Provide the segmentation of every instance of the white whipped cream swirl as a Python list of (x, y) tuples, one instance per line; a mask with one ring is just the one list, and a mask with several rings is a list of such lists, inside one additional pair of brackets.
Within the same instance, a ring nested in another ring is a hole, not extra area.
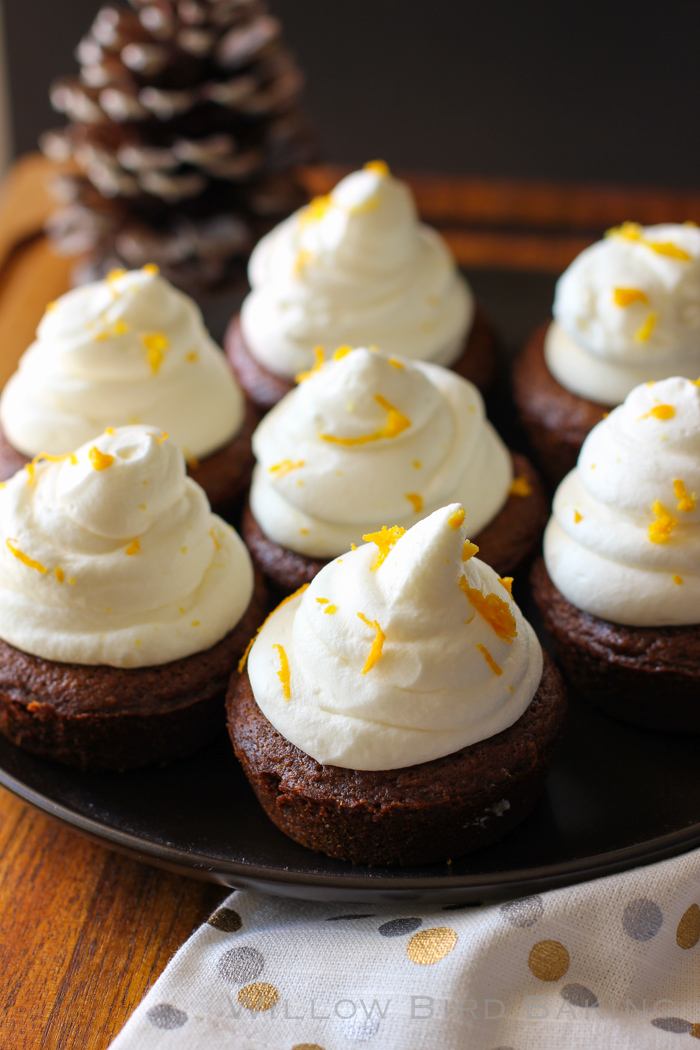
[(253, 250), (248, 271), (252, 291), (244, 302), (241, 313), (242, 332), (249, 351), (268, 370), (290, 379), (313, 364), (313, 347), (375, 344), (387, 352), (448, 365), (460, 356), (474, 313), (473, 295), (458, 271), (446, 245), (437, 232), (419, 223), (410, 189), (376, 164), (345, 177), (326, 198), (319, 198), (268, 233)]
[(606, 405), (618, 405), (640, 382), (680, 375), (694, 380), (700, 372), (700, 229), (688, 224), (669, 224), (646, 227), (627, 222), (581, 253), (557, 282), (553, 311), (555, 323), (550, 326), (545, 343), (545, 357), (549, 369), (560, 384), (579, 396)]
[(257, 428), (252, 441), (257, 461), (250, 496), (252, 513), (267, 536), (284, 547), (312, 557), (330, 557), (341, 553), (388, 520), (407, 528), (445, 504), (457, 500), (466, 508), (465, 528), (474, 536), (494, 518), (506, 501), (513, 476), (511, 456), (485, 416), (483, 400), (474, 385), (441, 366), (395, 358), (361, 347), (325, 363), (272, 409)]
[(551, 579), (564, 596), (578, 608), (612, 622), (634, 626), (662, 626), (700, 623), (700, 388), (688, 380), (676, 377), (636, 388), (621, 405), (591, 431), (583, 445), (577, 467), (562, 481), (554, 497), (553, 513), (544, 540), (545, 562)]
[(287, 739), (322, 764), (361, 770), (397, 769), (439, 758), (503, 731), (522, 715), (538, 688), (542, 672), (542, 652), (536, 636), (494, 571), (474, 556), (462, 561), (467, 531), (459, 524), (460, 506), (455, 503), (436, 512), (400, 537), (379, 566), (380, 547), (370, 542), (326, 566), (307, 589), (279, 607), (262, 628), (249, 655), (248, 670), (255, 699), (268, 720)]
[(223, 355), (206, 331), (197, 305), (158, 274), (154, 266), (139, 270), (118, 272), (106, 279), (74, 289), (49, 306), (38, 328), (36, 341), (24, 353), (0, 400), (0, 421), (6, 437), (15, 448), (30, 457), (42, 452), (61, 454), (71, 451), (109, 427), (140, 423), (164, 429), (188, 457), (203, 458), (230, 441), (242, 426), (245, 400)]
[(247, 550), (233, 529), (211, 512), (204, 491), (185, 475), (184, 460), (176, 445), (149, 428), (133, 426), (105, 434), (58, 461), (43, 461), (19, 472), (0, 489), (0, 637), (20, 650), (51, 660), (91, 665), (104, 664), (123, 668), (162, 664), (210, 648), (238, 623), (251, 599), (254, 575)]

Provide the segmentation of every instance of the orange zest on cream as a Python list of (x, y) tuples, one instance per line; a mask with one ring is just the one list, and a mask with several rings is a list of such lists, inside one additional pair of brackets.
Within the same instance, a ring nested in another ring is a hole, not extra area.
[(406, 494), (406, 498), (413, 506), (415, 513), (420, 513), (423, 508), (423, 498), (418, 494)]
[(579, 523), (583, 518), (579, 511), (575, 509), (574, 512), (574, 523)]
[(362, 612), (357, 613), (358, 618), (368, 626), (375, 629), (376, 634), (366, 661), (361, 673), (364, 675), (370, 671), (380, 659), (382, 655), (383, 644), (385, 640), (385, 635), (377, 621), (370, 621)]
[(464, 543), (462, 551), (462, 562), (465, 562), (475, 555), (479, 552), (479, 547), (468, 539)]
[(324, 613), (331, 615), (336, 613), (338, 608), (336, 604), (330, 604), (324, 609)]
[(454, 530), (458, 529), (463, 523), (465, 516), (465, 510), (461, 507), (453, 513), (448, 519), (448, 525)]
[(380, 531), (363, 535), (363, 540), (367, 542), (372, 542), (376, 544), (379, 549), (379, 553), (377, 561), (371, 571), (376, 571), (382, 564), (399, 539), (403, 536), (405, 531), (403, 527), (396, 525), (390, 528), (384, 525)]
[(7, 538), (6, 544), (11, 553), (23, 564), (28, 567), (34, 569), (42, 574), (46, 574), (47, 568), (37, 561), (31, 558), (24, 553), (17, 547), (12, 545), (17, 543), (16, 539)]
[(377, 160), (369, 161), (363, 165), (364, 170), (372, 171), (382, 176), (386, 176), (390, 174), (390, 170), (389, 167), (385, 161), (379, 159)]
[(285, 701), (289, 701), (291, 697), (290, 676), (290, 670), (287, 655), (282, 645), (277, 643), (272, 646), (278, 651), (280, 660), (280, 668), (277, 674), (282, 686), (283, 693)]
[(679, 574), (678, 576), (677, 574), (672, 577), (673, 584), (680, 585), (684, 582), (683, 581)]
[(129, 556), (132, 556), (138, 553), (140, 549), (140, 543), (138, 538), (134, 538), (131, 543), (126, 549), (125, 553)]
[(624, 222), (621, 226), (612, 228), (606, 232), (606, 236), (618, 236), (631, 241), (637, 241), (660, 255), (667, 256), (682, 261), (690, 261), (691, 255), (673, 242), (659, 242), (650, 240), (642, 236), (642, 228), (638, 223), (630, 222)]
[(302, 227), (308, 225), (319, 222), (333, 205), (333, 201), (330, 193), (314, 197), (304, 209), (299, 214), (299, 223)]
[(639, 417), (637, 421), (640, 421), (652, 417), (658, 420), (663, 421), (669, 420), (675, 416), (675, 407), (669, 404), (658, 404), (651, 409), (646, 413)]
[(316, 346), (314, 349), (315, 362), (311, 369), (298, 373), (295, 377), (295, 381), (298, 385), (303, 382), (316, 372), (322, 368), (325, 362), (325, 357), (324, 348), (321, 346)]
[[(253, 645), (258, 635), (274, 614), (286, 604), (305, 592), (310, 585), (306, 583), (297, 590), (283, 599), (273, 611), (269, 613), (263, 622), (257, 629), (254, 635), (249, 641), (243, 654), (238, 664), (238, 674), (242, 673), (247, 661), (248, 656)], [(182, 608), (180, 612), (185, 612)]]
[(675, 479), (673, 483), (674, 494), (678, 501), (677, 507), (678, 511), (689, 513), (695, 509), (697, 501), (695, 493), (689, 495), (686, 490), (683, 481), (679, 479)]
[(276, 464), (272, 465), (269, 469), (269, 473), (274, 473), (278, 479), (293, 471), (300, 468), (305, 465), (305, 461), (301, 460), (297, 461), (293, 461), (290, 459), (285, 459)]
[(102, 471), (110, 467), (114, 461), (114, 456), (108, 454), (104, 454), (94, 445), (89, 451), (88, 456), (95, 470)]
[(215, 525), (210, 530), (210, 535), (213, 541), (216, 550), (221, 550), (221, 545), (217, 536)]
[(508, 594), (512, 597), (512, 589), (513, 577), (508, 577), (500, 578), (499, 576), (499, 583), (504, 587)]
[(56, 566), (54, 571), (56, 578), (59, 583), (63, 583), (65, 578), (64, 572), (60, 566)]
[(343, 345), (338, 347), (334, 352), (331, 358), (336, 361), (340, 360), (346, 356), (352, 351), (352, 347), (347, 345)]
[(154, 332), (140, 335), (142, 342), (147, 352), (149, 366), (154, 375), (158, 373), (162, 364), (165, 352), (169, 349), (169, 341), (163, 332)]
[(657, 500), (652, 507), (652, 511), (657, 519), (649, 525), (648, 532), (650, 541), (656, 543), (664, 543), (669, 540), (673, 529), (677, 523), (677, 519), (673, 518), (663, 506)]
[(649, 301), (648, 296), (645, 292), (639, 289), (633, 288), (615, 287), (613, 290), (613, 300), (616, 306), (624, 308), (636, 302), (645, 303)]
[(517, 634), (515, 619), (507, 602), (493, 593), (485, 595), (477, 588), (470, 587), (466, 577), (462, 576), (459, 581), (459, 585), (472, 606), (492, 628), (498, 637), (510, 644), (514, 641)]
[(76, 465), (78, 461), (74, 453), (69, 453), (58, 455), (53, 455), (43, 452), (36, 455), (25, 467), (28, 473), (27, 485), (31, 485), (33, 481), (35, 469), (36, 465), (43, 461), (58, 462), (69, 459), (72, 465)]
[(640, 342), (644, 342), (648, 340), (652, 334), (658, 319), (658, 312), (651, 311), (644, 322), (640, 327), (635, 334), (635, 339)]
[(348, 446), (361, 445), (387, 438), (394, 438), (411, 426), (410, 420), (391, 404), (381, 395), (377, 394), (374, 399), (388, 414), (385, 426), (370, 434), (347, 438), (338, 437), (334, 435), (320, 434), (319, 438), (327, 442)]
[(482, 654), (487, 663), (495, 674), (499, 676), (503, 673), (502, 669), (495, 661), (486, 647), (481, 644), (477, 644), (476, 647)]

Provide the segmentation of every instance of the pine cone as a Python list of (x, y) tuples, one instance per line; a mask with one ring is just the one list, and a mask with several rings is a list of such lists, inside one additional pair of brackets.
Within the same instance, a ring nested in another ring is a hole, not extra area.
[(48, 232), (56, 248), (65, 255), (89, 253), (81, 271), (83, 279), (99, 276), (113, 266), (133, 267), (154, 261), (171, 281), (200, 298), (243, 281), (248, 252), (263, 233), (305, 200), (292, 172), (295, 166), (309, 158), (312, 140), (299, 106), (303, 77), (282, 39), (280, 22), (269, 14), (263, 0), (129, 0), (132, 9), (111, 5), (103, 7), (76, 52), (81, 74), (56, 81), (51, 88), (52, 105), (69, 118), (68, 126), (45, 133), (40, 144), (46, 155), (57, 160), (75, 159), (81, 174), (60, 177), (54, 190), (61, 206), (49, 221)]

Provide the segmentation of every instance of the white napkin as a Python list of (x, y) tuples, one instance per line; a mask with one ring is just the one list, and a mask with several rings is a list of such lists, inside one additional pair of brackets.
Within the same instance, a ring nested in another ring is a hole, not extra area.
[(179, 951), (112, 1044), (112, 1050), (343, 1050), (359, 1043), (385, 1050), (521, 1050), (691, 1048), (690, 1037), (700, 1038), (700, 850), (680, 857), (618, 875), (500, 905), (429, 907), (416, 902), (377, 905), (309, 903), (262, 896), (248, 891), (235, 891)]

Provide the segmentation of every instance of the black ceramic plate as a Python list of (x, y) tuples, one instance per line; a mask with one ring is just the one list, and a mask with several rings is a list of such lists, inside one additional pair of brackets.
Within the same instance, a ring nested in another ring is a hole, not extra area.
[[(697, 757), (697, 740), (647, 733), (622, 726), (573, 697), (565, 741), (548, 781), (546, 791), (531, 816), (502, 842), (451, 864), (405, 869), (354, 867), (307, 850), (288, 839), (268, 821), (238, 767), (226, 738), (191, 758), (166, 767), (125, 774), (83, 774), (30, 756), (0, 738), (0, 783), (40, 809), (100, 841), (149, 862), (231, 886), (250, 887), (287, 896), (341, 901), (420, 900), (456, 905), (517, 896), (614, 872), (667, 857), (700, 845), (700, 764)], [(490, 273), (470, 275), (479, 294), (512, 345), (547, 314), (554, 284), (550, 278)]]

